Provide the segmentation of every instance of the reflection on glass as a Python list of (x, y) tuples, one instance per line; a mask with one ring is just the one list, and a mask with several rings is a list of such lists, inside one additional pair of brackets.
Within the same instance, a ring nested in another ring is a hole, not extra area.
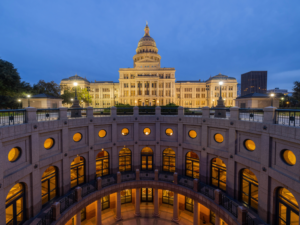
[(299, 224), (299, 208), (298, 203), (295, 198), (293, 194), (288, 190), (284, 188), (280, 188), (278, 192), (277, 200), (278, 202), (278, 218), (279, 224), (290, 224), (294, 225)]
[(122, 191), (121, 192), (121, 204), (129, 203), (132, 202), (132, 191), (131, 189), (127, 189)]
[(173, 205), (174, 197), (174, 193), (168, 190), (162, 190), (162, 193), (163, 197), (162, 202), (166, 204)]
[(24, 203), (25, 194), (23, 186), (20, 182), (12, 187), (6, 198), (6, 211), (5, 209), (6, 215), (6, 224), (12, 225), (17, 224), (19, 224), (25, 220), (24, 215)]
[(247, 205), (251, 207), (256, 210), (258, 209), (258, 181), (256, 177), (253, 173), (253, 172), (248, 169), (243, 169), (242, 172), (242, 201)]
[(176, 156), (174, 151), (170, 148), (168, 148), (163, 151), (163, 171), (170, 172), (175, 172), (175, 167), (176, 165), (175, 160), (175, 156)]
[(142, 149), (141, 156), (141, 170), (152, 170), (153, 168), (153, 150), (151, 148), (147, 147), (146, 147)]
[(185, 209), (191, 212), (193, 212), (194, 200), (190, 198), (186, 197), (185, 198)]
[(213, 158), (215, 159), (212, 159), (211, 181), (212, 185), (217, 187), (225, 191), (226, 191), (226, 174), (227, 176), (226, 166), (224, 162), (221, 159), (217, 158)]
[(57, 173), (55, 167), (51, 166), (50, 167), (46, 169), (42, 176), (41, 184), (42, 188), (41, 192), (42, 198), (42, 203), (43, 205), (49, 201), (56, 197), (56, 193), (57, 183), (56, 185), (57, 177)]

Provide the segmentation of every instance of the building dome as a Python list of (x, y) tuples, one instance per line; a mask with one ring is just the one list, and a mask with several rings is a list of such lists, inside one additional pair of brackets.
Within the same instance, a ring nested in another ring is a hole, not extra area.
[(138, 44), (138, 47), (149, 46), (156, 47), (156, 44), (153, 38), (151, 37), (150, 37), (148, 24), (146, 24), (146, 26), (144, 30), (145, 32), (144, 37), (141, 38)]

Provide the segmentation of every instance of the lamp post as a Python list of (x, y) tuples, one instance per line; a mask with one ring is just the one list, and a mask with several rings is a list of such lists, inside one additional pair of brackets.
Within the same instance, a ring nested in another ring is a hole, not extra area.
[[(218, 100), (218, 104), (217, 104), (214, 117), (217, 118), (226, 118), (226, 111), (224, 103), (224, 100), (222, 98), (222, 89), (223, 81), (221, 81), (219, 82), (220, 88), (220, 95)], [(225, 109), (222, 109), (223, 108)]]
[(219, 100), (222, 100), (222, 90), (221, 92), (223, 83), (222, 81), (219, 82), (220, 88), (220, 95)]
[(71, 98), (72, 106), (73, 104), (73, 98)]
[(18, 99), (19, 104), (19, 108), (21, 108), (21, 99)]
[(28, 107), (30, 107), (30, 95), (27, 95), (28, 101)]
[(282, 107), (284, 107), (284, 97), (281, 97), (282, 103)]
[(207, 86), (206, 84), (207, 97), (207, 105), (209, 108), (209, 99), (208, 101), (209, 89), (210, 89), (208, 84)]
[(81, 117), (81, 109), (78, 108), (80, 108), (79, 101), (77, 98), (77, 88), (76, 88), (78, 84), (79, 83), (75, 82), (73, 84), (75, 88), (75, 97), (73, 103), (74, 104), (70, 107), (74, 109), (72, 110), (71, 111), (71, 117)]
[(272, 99), (271, 104), (272, 107), (273, 105), (273, 101), (274, 93), (271, 93), (270, 95)]
[(89, 105), (89, 94), (90, 88), (91, 87), (87, 86), (88, 98), (88, 107)]

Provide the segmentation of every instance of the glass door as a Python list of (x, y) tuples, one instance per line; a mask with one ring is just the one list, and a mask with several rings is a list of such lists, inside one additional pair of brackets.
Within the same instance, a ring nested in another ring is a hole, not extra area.
[(151, 188), (142, 188), (141, 191), (141, 201), (144, 202), (153, 202), (153, 189)]

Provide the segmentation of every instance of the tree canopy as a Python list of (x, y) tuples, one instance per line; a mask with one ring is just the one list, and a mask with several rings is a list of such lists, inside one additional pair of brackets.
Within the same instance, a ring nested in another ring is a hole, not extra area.
[(300, 101), (300, 82), (299, 81), (295, 81), (294, 83), (293, 92), (293, 96), (299, 103)]
[[(80, 102), (82, 101), (86, 103), (90, 103), (92, 102), (92, 98), (88, 91), (87, 92), (87, 88), (81, 89), (80, 87), (76, 87), (77, 94), (77, 98)], [(63, 99), (63, 104), (68, 103), (66, 104), (70, 104), (72, 101), (70, 100), (75, 98), (75, 87), (71, 89), (64, 88), (64, 92), (61, 96)]]
[(44, 80), (40, 80), (38, 83), (33, 85), (32, 90), (33, 94), (46, 94), (51, 95), (56, 97), (60, 97), (60, 86), (53, 81), (49, 82), (45, 82)]

